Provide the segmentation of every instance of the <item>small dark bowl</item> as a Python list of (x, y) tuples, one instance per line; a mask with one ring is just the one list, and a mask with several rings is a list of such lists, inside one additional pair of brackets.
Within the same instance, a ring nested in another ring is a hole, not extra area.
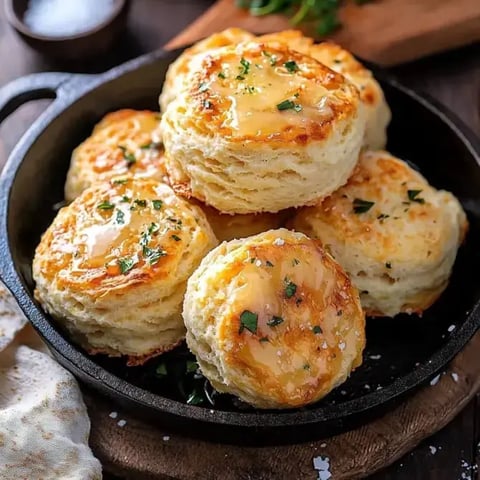
[(110, 14), (108, 18), (94, 27), (89, 29), (84, 32), (65, 36), (51, 36), (34, 33), (24, 22), (23, 18), (28, 6), (28, 0), (5, 0), (6, 17), (8, 21), (27, 44), (44, 55), (65, 60), (81, 60), (101, 55), (110, 49), (118, 35), (125, 29), (130, 0), (115, 0)]

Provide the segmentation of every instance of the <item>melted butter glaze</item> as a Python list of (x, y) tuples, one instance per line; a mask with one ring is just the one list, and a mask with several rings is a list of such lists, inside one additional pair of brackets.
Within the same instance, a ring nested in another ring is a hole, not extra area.
[(225, 47), (205, 56), (201, 67), (194, 77), (195, 80), (191, 92), (206, 116), (210, 115), (225, 133), (242, 138), (274, 137), (284, 132), (294, 132), (298, 135), (320, 135), (331, 122), (340, 115), (349, 115), (358, 100), (358, 92), (344, 78), (308, 56), (288, 50), (286, 46), (279, 45), (275, 46), (255, 43), (246, 43), (236, 47)]
[[(295, 244), (287, 243), (277, 246), (259, 246), (251, 248), (246, 256), (240, 256), (226, 275), (236, 277), (235, 299), (230, 299), (231, 308), (229, 320), (220, 326), (220, 335), (228, 345), (225, 361), (246, 376), (241, 382), (247, 385), (252, 381), (256, 382), (256, 389), (261, 390), (265, 396), (273, 396), (277, 402), (293, 406), (308, 403), (325, 393), (331, 386), (331, 382), (353, 360), (354, 368), (361, 363), (361, 352), (364, 346), (364, 316), (359, 303), (358, 294), (343, 271), (328, 255), (311, 240), (307, 239), (303, 242)], [(246, 310), (257, 315), (257, 324), (254, 332), (242, 327), (241, 315)], [(296, 286), (288, 292), (288, 284)], [(345, 355), (351, 359), (345, 364)], [(271, 322), (276, 316), (277, 324)]]
[(81, 157), (86, 163), (91, 165), (92, 170), (99, 175), (111, 172), (115, 174), (130, 173), (134, 174), (153, 175), (158, 168), (163, 165), (163, 149), (161, 145), (161, 137), (159, 127), (159, 113), (148, 111), (138, 111), (125, 109), (110, 113), (96, 126), (91, 136), (76, 149), (74, 157)]
[(118, 177), (119, 178), (86, 191), (70, 205), (61, 210), (57, 218), (45, 235), (39, 248), (48, 248), (50, 253), (43, 272), (52, 277), (63, 270), (68, 271), (69, 278), (88, 283), (94, 283), (114, 281), (125, 282), (132, 279), (140, 279), (166, 275), (170, 269), (174, 269), (191, 237), (191, 231), (198, 226), (194, 215), (184, 200), (178, 199), (167, 185), (153, 181)]

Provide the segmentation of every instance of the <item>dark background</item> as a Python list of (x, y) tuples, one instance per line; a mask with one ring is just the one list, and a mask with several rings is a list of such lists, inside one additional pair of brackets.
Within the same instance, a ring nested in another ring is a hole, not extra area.
[[(128, 29), (121, 38), (112, 52), (98, 60), (72, 65), (51, 61), (43, 58), (23, 43), (6, 23), (4, 11), (0, 8), (0, 86), (20, 76), (34, 72), (58, 70), (91, 73), (100, 72), (126, 60), (160, 47), (179, 32), (211, 4), (213, 0), (132, 0)], [(424, 441), (419, 447), (383, 472), (370, 478), (376, 480), (480, 480), (480, 475), (475, 467), (480, 461), (480, 393), (451, 424), (431, 438)], [(448, 106), (476, 132), (480, 135), (480, 45), (478, 44), (395, 68), (391, 70), (407, 85), (424, 90)], [(45, 107), (47, 100), (40, 100), (23, 106), (0, 127), (0, 166), (4, 164), (10, 151), (25, 129)], [(437, 448), (436, 454), (432, 454), (430, 446)]]

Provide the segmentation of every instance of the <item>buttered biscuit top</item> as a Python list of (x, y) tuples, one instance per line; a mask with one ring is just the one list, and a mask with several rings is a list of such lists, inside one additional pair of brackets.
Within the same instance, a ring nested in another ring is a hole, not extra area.
[(251, 43), (242, 48), (228, 47), (212, 51), (204, 59), (198, 72), (194, 72), (188, 95), (194, 103), (195, 112), (199, 115), (198, 124), (191, 125), (199, 130), (214, 134), (218, 133), (239, 140), (277, 139), (280, 143), (294, 141), (302, 145), (311, 139), (323, 139), (332, 127), (329, 123), (336, 118), (349, 116), (356, 107), (355, 89), (341, 76), (309, 57), (281, 46), (274, 47), (262, 44)]
[(71, 201), (81, 194), (84, 190), (94, 184), (111, 179), (119, 175), (133, 175), (146, 178), (152, 178), (161, 181), (165, 175), (163, 148), (159, 126), (160, 117), (158, 112), (124, 109), (107, 114), (95, 127), (91, 135), (74, 150), (65, 186), (65, 197), (67, 201)]
[(205, 54), (210, 50), (229, 45), (232, 45), (253, 39), (254, 35), (244, 30), (237, 28), (229, 28), (214, 34), (196, 43), (182, 52), (182, 53), (168, 68), (159, 101), (161, 110), (165, 111), (169, 104), (186, 85), (185, 80), (191, 70), (195, 68), (195, 63), (201, 60), (201, 56)]
[[(174, 188), (181, 193), (196, 197), (225, 213), (249, 213), (259, 211), (274, 211), (307, 203), (319, 195), (329, 193), (345, 181), (354, 165), (361, 144), (365, 123), (362, 107), (357, 89), (343, 77), (308, 56), (290, 50), (284, 45), (269, 46), (265, 44), (251, 42), (210, 51), (189, 77), (189, 89), (183, 91), (168, 107), (161, 122), (167, 154), (167, 168)], [(289, 195), (280, 190), (289, 188)]]
[(189, 281), (183, 310), (189, 348), (196, 356), (203, 373), (218, 391), (235, 394), (245, 401), (260, 408), (284, 408), (301, 406), (317, 401), (347, 377), (352, 369), (359, 365), (365, 342), (364, 331), (364, 319), (357, 292), (337, 263), (314, 242), (301, 234), (281, 229), (271, 230), (255, 236), (222, 244), (207, 255)]
[(459, 202), (451, 193), (433, 188), (424, 177), (406, 163), (384, 151), (370, 151), (362, 154), (358, 166), (346, 185), (315, 206), (299, 209), (290, 224), (294, 228), (314, 238), (319, 238), (324, 246), (345, 269), (361, 293), (362, 305), (368, 314), (391, 316), (401, 312), (420, 313), (431, 305), (446, 288), (459, 246), (464, 238), (468, 225), (466, 216)]
[(215, 245), (216, 240), (201, 210), (176, 196), (167, 185), (151, 180), (129, 179), (120, 178), (88, 189), (70, 205), (60, 211), (37, 247), (33, 265), (34, 278), (37, 284), (36, 297), (48, 311), (76, 335), (76, 339), (90, 351), (141, 357), (171, 348), (184, 336), (180, 312), (186, 280), (209, 249)]

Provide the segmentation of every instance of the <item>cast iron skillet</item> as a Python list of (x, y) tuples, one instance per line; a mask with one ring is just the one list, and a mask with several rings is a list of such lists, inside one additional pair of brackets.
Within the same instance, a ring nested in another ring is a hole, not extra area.
[[(389, 129), (389, 150), (417, 165), (433, 185), (453, 191), (461, 200), (468, 213), (471, 226), (465, 245), (460, 250), (450, 285), (440, 300), (420, 318), (402, 315), (392, 319), (369, 319), (367, 330), (368, 343), (363, 366), (344, 384), (322, 401), (310, 407), (291, 411), (263, 411), (246, 408), (226, 396), (217, 397), (216, 406), (189, 406), (177, 387), (157, 375), (158, 359), (142, 367), (126, 368), (122, 361), (90, 356), (70, 341), (33, 299), (31, 265), (34, 249), (55, 213), (51, 206), (63, 199), (63, 186), (71, 152), (90, 132), (94, 124), (107, 112), (124, 107), (155, 109), (167, 66), (180, 52), (165, 53), (160, 51), (134, 60), (98, 76), (45, 73), (19, 79), (0, 90), (0, 122), (25, 101), (40, 98), (53, 98), (53, 102), (22, 138), (10, 156), (0, 183), (0, 275), (27, 316), (49, 346), (56, 359), (79, 378), (84, 384), (112, 397), (133, 411), (188, 433), (226, 442), (273, 443), (300, 441), (350, 428), (378, 414), (439, 372), (466, 343), (480, 326), (480, 277), (472, 274), (480, 268), (480, 148), (478, 141), (463, 124), (443, 107), (401, 85), (381, 72), (377, 72), (393, 112), (393, 120)], [(166, 357), (174, 370), (185, 353), (181, 351)]]

